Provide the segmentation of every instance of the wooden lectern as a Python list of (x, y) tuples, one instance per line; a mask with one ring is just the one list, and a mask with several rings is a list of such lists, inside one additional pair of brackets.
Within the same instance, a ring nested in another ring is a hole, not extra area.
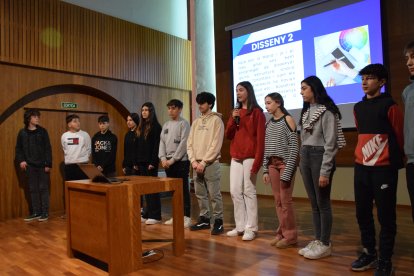
[(129, 180), (119, 184), (94, 183), (89, 180), (66, 181), (66, 195), (67, 231), (67, 250), (69, 257), (73, 257), (75, 252), (80, 252), (108, 264), (109, 275), (116, 275), (128, 273), (137, 270), (142, 267), (141, 212), (140, 195), (155, 193), (173, 191), (172, 203), (173, 211), (173, 253), (177, 256), (183, 255), (185, 246), (184, 235), (182, 180), (174, 178), (164, 178), (141, 176), (128, 176)]

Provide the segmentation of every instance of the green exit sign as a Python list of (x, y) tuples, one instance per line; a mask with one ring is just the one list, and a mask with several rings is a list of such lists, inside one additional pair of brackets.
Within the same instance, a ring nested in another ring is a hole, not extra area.
[(77, 103), (69, 102), (61, 102), (61, 107), (67, 109), (76, 109), (77, 107)]

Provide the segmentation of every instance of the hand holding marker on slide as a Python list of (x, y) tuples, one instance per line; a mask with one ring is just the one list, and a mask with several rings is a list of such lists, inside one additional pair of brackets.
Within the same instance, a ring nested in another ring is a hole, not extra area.
[(333, 60), (327, 64), (325, 65), (323, 66), (325, 67), (329, 67), (327, 66), (332, 65), (336, 63), (338, 63), (336, 62), (345, 58), (345, 56), (342, 57), (334, 60)]
[(325, 66), (325, 67), (332, 64), (333, 68), (333, 70), (340, 74), (344, 75), (352, 79), (353, 79), (358, 75), (358, 71), (354, 69), (349, 67), (345, 62), (340, 59), (336, 59), (338, 60), (335, 60), (326, 65)]

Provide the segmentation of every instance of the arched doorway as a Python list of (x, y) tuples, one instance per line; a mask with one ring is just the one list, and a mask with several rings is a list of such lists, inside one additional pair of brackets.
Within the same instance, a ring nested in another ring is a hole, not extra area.
[[(111, 130), (118, 138), (117, 165), (117, 172), (121, 173), (121, 164), (123, 156), (123, 138), (126, 131), (125, 118), (129, 111), (118, 101), (102, 91), (90, 87), (78, 85), (61, 85), (41, 89), (31, 92), (7, 108), (0, 116), (0, 133), (4, 133), (0, 137), (0, 143), (4, 149), (0, 155), (0, 163), (4, 168), (0, 176), (1, 185), (0, 190), (0, 220), (22, 216), (28, 213), (28, 205), (25, 197), (24, 178), (14, 163), (15, 148), (17, 133), (23, 126), (23, 114), (25, 108), (39, 108), (41, 112), (41, 125), (48, 130), (52, 146), (53, 166), (51, 173), (50, 200), (50, 210), (51, 214), (60, 212), (64, 210), (63, 191), (63, 177), (60, 169), (63, 159), (63, 154), (60, 141), (60, 137), (66, 130), (65, 118), (68, 114), (75, 113), (81, 117), (81, 128), (89, 133), (91, 137), (98, 131), (97, 118), (103, 114), (108, 114), (110, 118)], [(61, 108), (64, 102), (76, 103), (77, 109)]]

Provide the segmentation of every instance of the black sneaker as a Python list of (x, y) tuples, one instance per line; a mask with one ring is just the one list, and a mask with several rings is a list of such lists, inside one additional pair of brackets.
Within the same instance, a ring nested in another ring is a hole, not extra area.
[(203, 216), (200, 216), (199, 219), (196, 224), (191, 225), (190, 228), (191, 231), (194, 231), (206, 229), (210, 229), (210, 219)]
[(223, 233), (224, 232), (223, 221), (222, 219), (215, 219), (215, 222), (213, 228), (211, 232), (212, 235), (218, 235)]
[(48, 214), (42, 214), (38, 220), (39, 222), (43, 222), (48, 220)]
[(374, 276), (389, 276), (394, 275), (394, 269), (391, 261), (388, 261), (379, 259), (378, 261), (378, 265), (375, 271)]
[(25, 220), (23, 221), (29, 222), (40, 218), (42, 216), (39, 214), (32, 214), (27, 217), (23, 219)]
[(364, 271), (372, 268), (376, 268), (377, 266), (377, 255), (376, 253), (372, 254), (368, 254), (368, 250), (365, 248), (364, 248), (362, 253), (357, 260), (355, 260), (352, 264), (352, 270), (355, 271)]

